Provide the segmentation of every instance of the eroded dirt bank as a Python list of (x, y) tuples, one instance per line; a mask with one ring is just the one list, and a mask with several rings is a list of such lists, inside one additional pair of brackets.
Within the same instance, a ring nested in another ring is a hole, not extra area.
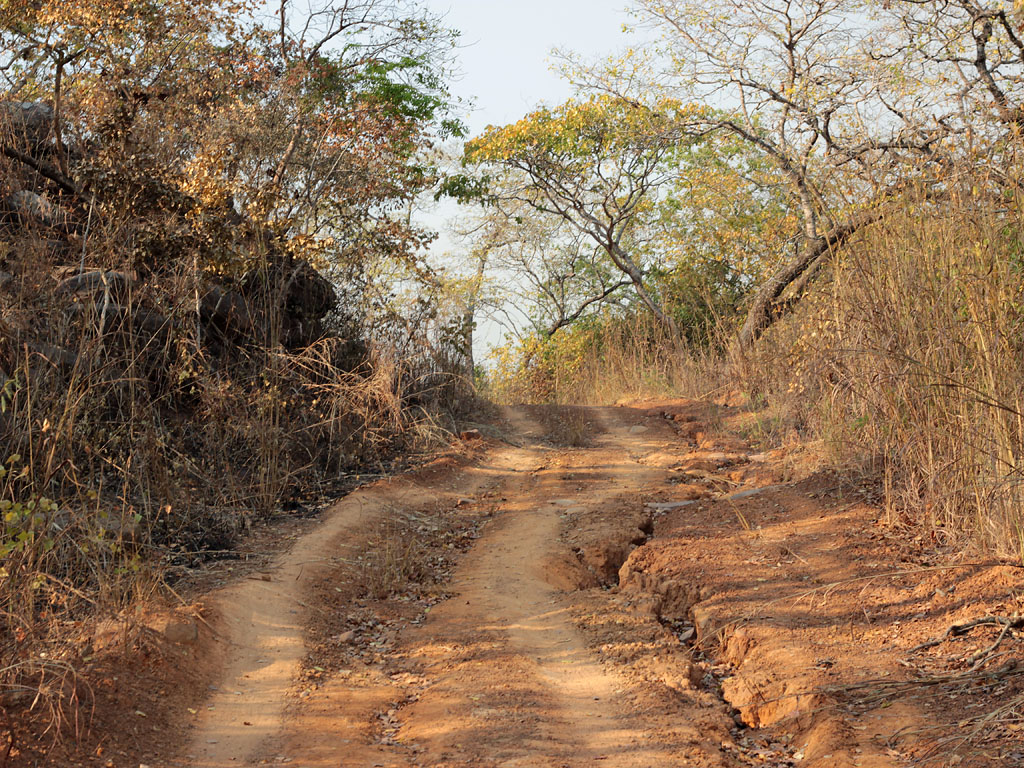
[(880, 523), (869, 486), (815, 468), (800, 450), (763, 452), (755, 443), (762, 424), (754, 413), (691, 402), (674, 401), (615, 408), (513, 410), (502, 439), (485, 440), (475, 460), (442, 465), (353, 493), (268, 568), (207, 597), (212, 633), (203, 652), (225, 661), (206, 701), (181, 725), (179, 753), (156, 764), (194, 768), (271, 764), (330, 766), (895, 766), (920, 757), (958, 765), (1022, 765), (1018, 715), (1006, 715), (971, 744), (960, 739), (998, 707), (1019, 706), (1023, 694), (1017, 629), (1007, 629), (991, 660), (986, 655), (1002, 626), (985, 626), (918, 648), (964, 619), (1020, 612), (1021, 570), (947, 559), (932, 542), (916, 541)]

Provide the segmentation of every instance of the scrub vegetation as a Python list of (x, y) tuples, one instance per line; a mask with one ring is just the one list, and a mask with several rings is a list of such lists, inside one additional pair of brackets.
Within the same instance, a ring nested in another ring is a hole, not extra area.
[[(1024, 550), (1024, 11), (1004, 0), (724, 0), (632, 0), (632, 25), (658, 42), (597, 63), (558, 54), (574, 98), (468, 137), (451, 92), (459, 35), (416, 0), (76, 0), (0, 0), (0, 710), (45, 710), (54, 735), (75, 727), (76, 674), (88, 660), (75, 640), (83, 621), (115, 616), (127, 626), (135, 610), (205, 563), (234, 556), (250, 532), (431, 456), (461, 433), (480, 439), (487, 403), (559, 405), (567, 445), (587, 446), (589, 421), (574, 406), (683, 395), (771, 414), (762, 449), (816, 441), (835, 469), (877, 486), (891, 525), (949, 551), (1020, 564)], [(440, 263), (419, 209), (441, 197), (458, 200), (461, 250)], [(420, 549), (406, 527), (380, 526), (377, 549), (401, 579)], [(475, 329), (483, 316), (508, 320), (504, 340), (483, 357)], [(390, 594), (390, 575), (370, 591)]]

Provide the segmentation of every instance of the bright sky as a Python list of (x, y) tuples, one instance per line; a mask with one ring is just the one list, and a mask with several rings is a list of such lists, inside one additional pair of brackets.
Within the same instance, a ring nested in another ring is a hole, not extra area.
[[(474, 109), (465, 118), (472, 137), (489, 125), (501, 125), (516, 121), (543, 102), (554, 106), (573, 95), (571, 85), (552, 69), (551, 50), (556, 48), (577, 53), (589, 60), (604, 58), (629, 46), (632, 36), (623, 33), (622, 28), (629, 18), (624, 9), (629, 0), (425, 0), (432, 11), (445, 15), (446, 26), (462, 31), (458, 58), (462, 76), (453, 86), (454, 95), (473, 103)], [(496, 323), (480, 317), (476, 340), (477, 358), (482, 359), (488, 347), (500, 341), (504, 331)], [(428, 224), (443, 231), (434, 246), (435, 253), (442, 254), (456, 249), (444, 233), (445, 221), (459, 214), (458, 206), (443, 205)]]
[(628, 0), (427, 0), (427, 5), (435, 12), (445, 14), (447, 26), (462, 31), (462, 47), (458, 54), (464, 76), (454, 86), (457, 96), (474, 100), (477, 108), (469, 117), (471, 133), (478, 133), (489, 124), (504, 124), (518, 119), (543, 101), (554, 105), (571, 96), (571, 87), (550, 68), (550, 52), (554, 48), (576, 51), (588, 58), (604, 57), (625, 46), (628, 39), (621, 30), (628, 17), (624, 10)]

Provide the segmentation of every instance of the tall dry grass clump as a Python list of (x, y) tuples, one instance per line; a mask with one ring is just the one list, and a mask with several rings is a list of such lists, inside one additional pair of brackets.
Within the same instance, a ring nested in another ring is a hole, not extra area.
[(649, 313), (635, 312), (621, 317), (598, 316), (560, 331), (551, 337), (532, 335), (498, 350), (494, 355), (495, 364), (485, 384), (487, 395), (501, 403), (606, 404), (623, 399), (639, 399), (662, 396), (701, 396), (714, 389), (713, 353), (703, 348), (694, 348), (675, 336)]
[(939, 543), (956, 544), (972, 541), (988, 552), (1018, 559), (1024, 557), (1024, 269), (1020, 191), (974, 174), (949, 182), (942, 195), (906, 195), (849, 246), (797, 312), (774, 329), (747, 368), (751, 387), (786, 403), (802, 425), (826, 438), (838, 459), (866, 459), (882, 472), (887, 507), (893, 519), (913, 526)]

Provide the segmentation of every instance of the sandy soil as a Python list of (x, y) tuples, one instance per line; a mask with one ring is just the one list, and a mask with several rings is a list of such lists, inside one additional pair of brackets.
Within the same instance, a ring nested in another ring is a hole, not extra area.
[(286, 553), (205, 596), (195, 637), (178, 638), (160, 658), (183, 665), (160, 726), (133, 736), (135, 748), (107, 751), (90, 762), (111, 766), (197, 768), (286, 764), (313, 768), (345, 766), (694, 766), (815, 766), (1024, 765), (1021, 739), (1024, 678), (1019, 630), (1009, 629), (978, 671), (968, 669), (999, 638), (1000, 626), (983, 626), (920, 648), (958, 622), (987, 615), (1012, 616), (1024, 608), (1024, 571), (1005, 565), (970, 562), (881, 521), (870, 484), (819, 469), (812, 452), (779, 449), (765, 453), (755, 444), (760, 418), (742, 410), (684, 401), (664, 401), (615, 408), (510, 410), (504, 439), (478, 442), (473, 460), (445, 461), (353, 493), (300, 533)]

